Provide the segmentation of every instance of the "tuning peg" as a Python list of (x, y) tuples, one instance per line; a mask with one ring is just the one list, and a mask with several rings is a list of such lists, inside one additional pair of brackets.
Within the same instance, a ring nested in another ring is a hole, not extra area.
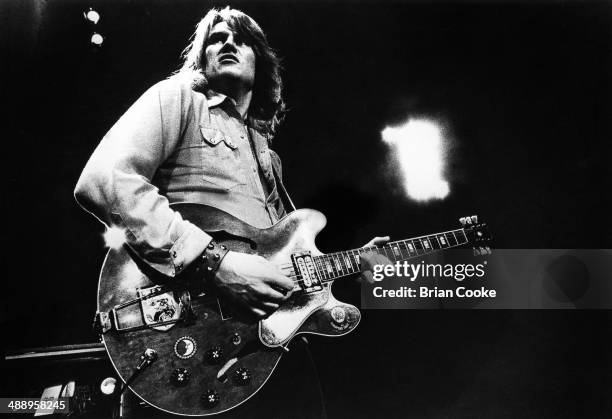
[(482, 247), (475, 248), (475, 255), (479, 255), (483, 256), (492, 253), (490, 248), (487, 246), (480, 246)]
[(461, 217), (459, 220), (462, 225), (465, 226), (466, 224), (466, 217)]
[(470, 217), (471, 221), (475, 224), (479, 223), (478, 222), (478, 216), (476, 215), (474, 215)]

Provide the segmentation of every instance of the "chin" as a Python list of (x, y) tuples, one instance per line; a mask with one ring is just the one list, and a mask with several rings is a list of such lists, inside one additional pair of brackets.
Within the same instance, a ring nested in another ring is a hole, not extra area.
[(210, 77), (207, 76), (208, 81), (213, 83), (216, 81), (221, 81), (226, 82), (231, 80), (233, 82), (239, 82), (248, 84), (252, 87), (255, 78), (246, 75), (239, 71), (236, 71), (232, 69), (225, 69), (221, 71)]

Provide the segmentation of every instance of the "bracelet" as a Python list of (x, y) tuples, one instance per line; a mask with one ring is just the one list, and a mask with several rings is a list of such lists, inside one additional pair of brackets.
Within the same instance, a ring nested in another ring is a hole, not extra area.
[(204, 251), (200, 256), (200, 268), (204, 270), (204, 276), (208, 278), (212, 278), (217, 272), (222, 261), (229, 251), (229, 250), (225, 245), (221, 245), (211, 240)]

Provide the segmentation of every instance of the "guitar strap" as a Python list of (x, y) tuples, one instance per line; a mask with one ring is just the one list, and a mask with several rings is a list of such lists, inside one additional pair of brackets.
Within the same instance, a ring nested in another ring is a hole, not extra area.
[(288, 204), (291, 211), (296, 211), (296, 208), (287, 191), (282, 181), (281, 176), (278, 169), (277, 164), (275, 164), (275, 159), (272, 159), (272, 167), (275, 181), (280, 192), (281, 200), (283, 203), (283, 205)]

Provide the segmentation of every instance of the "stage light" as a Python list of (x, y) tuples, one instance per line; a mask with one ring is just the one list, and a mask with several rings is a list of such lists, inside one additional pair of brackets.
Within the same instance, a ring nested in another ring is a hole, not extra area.
[(83, 14), (85, 18), (85, 19), (94, 24), (94, 25), (97, 24), (100, 19), (100, 17), (99, 13), (92, 8), (90, 8), (85, 12)]
[(101, 34), (97, 33), (93, 33), (91, 37), (91, 43), (96, 46), (100, 47), (103, 43), (104, 42), (104, 38)]
[(117, 249), (121, 248), (124, 243), (126, 242), (126, 238), (124, 229), (114, 226), (110, 226), (112, 227), (107, 228), (103, 236), (106, 246), (112, 249)]
[(449, 184), (443, 177), (445, 166), (445, 149), (448, 141), (444, 138), (441, 127), (433, 121), (425, 119), (408, 119), (405, 123), (399, 126), (385, 128), (381, 134), (383, 141), (388, 144), (394, 152), (400, 168), (404, 183), (404, 189), (409, 198), (422, 203), (433, 199), (444, 199), (450, 192)]
[(100, 386), (100, 390), (102, 394), (106, 395), (110, 395), (114, 393), (116, 388), (117, 380), (113, 377), (107, 377), (101, 382)]

